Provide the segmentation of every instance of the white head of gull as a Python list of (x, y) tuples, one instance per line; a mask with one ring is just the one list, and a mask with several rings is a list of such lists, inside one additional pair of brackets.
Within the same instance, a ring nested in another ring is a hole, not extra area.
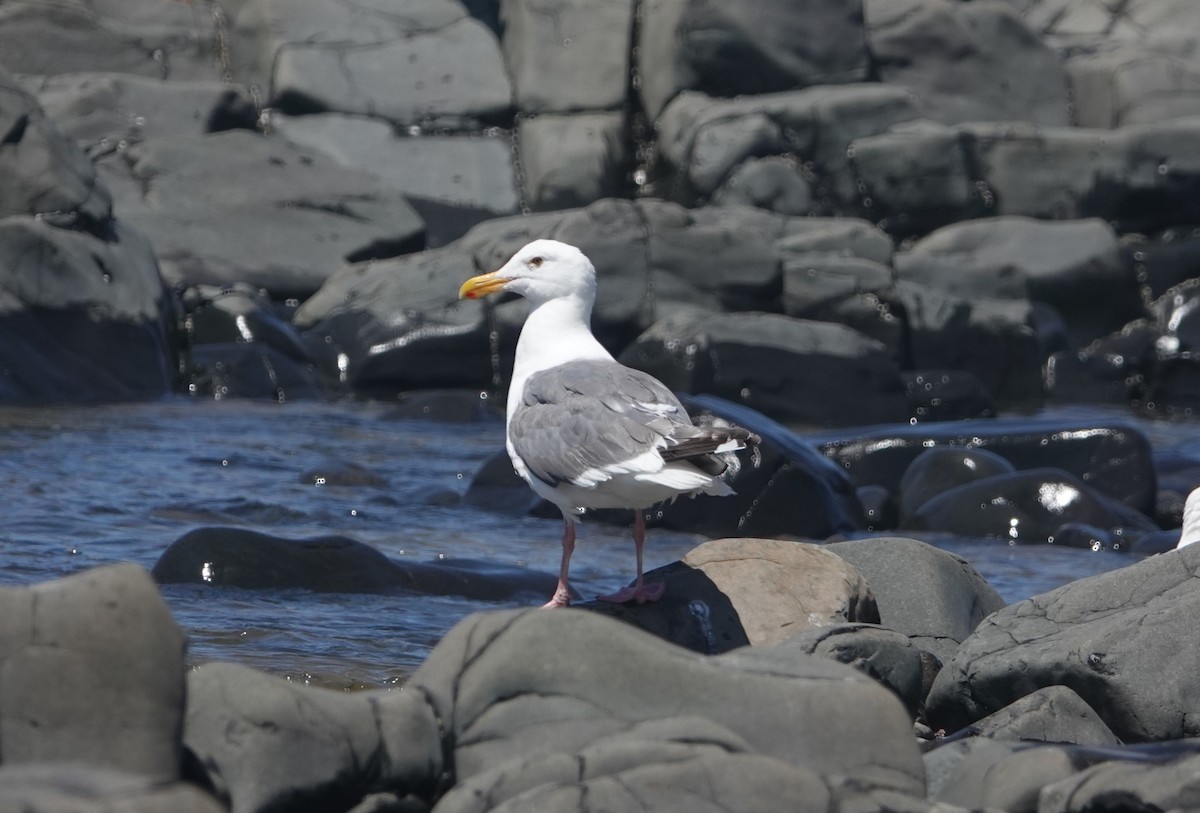
[(635, 584), (600, 599), (617, 602), (657, 600), (663, 595), (664, 585), (643, 582), (644, 508), (686, 494), (732, 495), (733, 491), (720, 477), (727, 465), (716, 455), (758, 443), (759, 437), (739, 427), (695, 426), (674, 394), (653, 376), (621, 365), (594, 337), (589, 326), (596, 293), (596, 277), (593, 265), (579, 248), (544, 238), (525, 245), (500, 270), (468, 279), (460, 288), (460, 298), (476, 298), (500, 291), (512, 291), (527, 299), (532, 308), (519, 338), (507, 403), (506, 447), (516, 471), (539, 495), (559, 507), (563, 515), (562, 556), (557, 588), (547, 607), (567, 606), (570, 598), (569, 565), (575, 542), (575, 517), (586, 508), (626, 508), (634, 510), (633, 534), (637, 561)]

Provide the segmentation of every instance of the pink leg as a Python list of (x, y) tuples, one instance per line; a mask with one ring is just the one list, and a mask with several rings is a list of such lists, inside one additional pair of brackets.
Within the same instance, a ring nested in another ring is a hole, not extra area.
[(648, 585), (644, 584), (643, 573), (643, 553), (645, 533), (645, 523), (643, 514), (639, 509), (635, 514), (633, 533), (636, 553), (637, 573), (634, 587), (625, 587), (612, 594), (599, 596), (599, 600), (615, 603), (626, 603), (630, 601), (635, 601), (640, 604), (649, 601), (658, 601), (665, 592), (665, 584), (660, 582)]
[(562, 539), (562, 553), (559, 578), (556, 590), (552, 598), (543, 606), (547, 608), (566, 607), (570, 602), (570, 592), (568, 580), (569, 565), (575, 544), (575, 523), (570, 517), (564, 517), (564, 527)]

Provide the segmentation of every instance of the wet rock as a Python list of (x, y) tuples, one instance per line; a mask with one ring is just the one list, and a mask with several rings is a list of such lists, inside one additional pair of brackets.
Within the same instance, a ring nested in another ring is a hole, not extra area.
[(715, 97), (766, 93), (819, 84), (836, 84), (866, 80), (868, 71), (861, 3), (818, 2), (810, 4), (803, 14), (796, 14), (793, 6), (779, 0), (750, 0), (718, 4), (694, 0), (654, 0), (643, 5), (637, 61), (642, 104), (652, 119), (683, 89), (700, 90)]
[[(22, 214), (46, 218), (56, 225), (85, 228), (103, 234), (112, 215), (112, 197), (107, 187), (98, 179), (95, 167), (80, 150), (45, 114), (35, 98), (22, 89), (16, 80), (0, 66), (0, 175), (6, 179), (0, 186), (0, 211), (7, 217)], [(18, 9), (10, 7), (0, 13), (11, 15)]]
[[(887, 347), (845, 326), (764, 313), (731, 313), (727, 314), (681, 316), (660, 321), (621, 354), (622, 362), (650, 373), (674, 390), (708, 393), (752, 407), (780, 421), (808, 425), (846, 425), (898, 421), (907, 416), (907, 405), (896, 364)], [(828, 382), (818, 403), (806, 395), (811, 381)]]
[[(134, 774), (157, 783), (170, 783), (180, 777), (181, 757), (179, 733), (184, 711), (184, 637), (150, 578), (138, 566), (123, 564), (98, 568), (30, 587), (0, 587), (0, 738), (6, 771), (30, 763), (74, 762)], [(94, 792), (103, 793), (107, 783), (101, 778)], [(144, 794), (148, 789), (140, 782), (130, 780)]]
[(0, 298), (0, 401), (16, 402), (124, 400), (157, 397), (169, 392), (175, 383), (178, 347), (173, 309), (149, 243), (122, 222), (113, 222), (105, 240), (83, 232), (54, 228), (46, 220), (14, 215), (0, 221), (0, 278), (4, 291)]
[(580, 811), (584, 813), (625, 809), (634, 806), (655, 809), (694, 809), (697, 804), (741, 811), (760, 811), (821, 809), (831, 804), (831, 793), (825, 782), (812, 772), (754, 752), (746, 742), (727, 729), (701, 718), (677, 718), (636, 724), (623, 731), (603, 737), (572, 752), (513, 758), (458, 785), (437, 803), (438, 813), (483, 813), (494, 810)]
[(865, 0), (867, 39), (880, 78), (885, 82), (910, 89), (918, 98), (927, 117), (948, 124), (970, 121), (1023, 120), (1045, 125), (1067, 125), (1069, 116), (1066, 74), (1057, 55), (1024, 25), (1017, 13), (1003, 3), (962, 4), (938, 0), (909, 0), (899, 3), (877, 0)]
[(631, 155), (625, 114), (620, 112), (560, 115), (546, 114), (521, 120), (517, 133), (524, 179), (524, 198), (532, 210), (554, 210), (585, 206), (603, 198), (620, 196), (628, 185), (626, 177), (630, 169)]
[(787, 215), (804, 215), (814, 212), (816, 208), (810, 183), (793, 161), (779, 157), (746, 160), (732, 171), (722, 187), (718, 188), (712, 195), (712, 204), (724, 206), (747, 205), (765, 209)]
[(1051, 355), (1046, 362), (1047, 396), (1053, 403), (1107, 403), (1125, 405), (1145, 401), (1159, 353), (1159, 343), (1164, 337), (1164, 331), (1147, 320), (1135, 320), (1117, 332), (1097, 340), (1080, 350), (1061, 350)]
[(921, 504), (908, 518), (904, 527), (917, 530), (939, 531), (964, 536), (1000, 538), (1012, 544), (1049, 543), (1058, 529), (1066, 522), (1082, 523), (1108, 529), (1126, 527), (1143, 531), (1156, 530), (1151, 520), (1096, 491), (1080, 478), (1059, 469), (1043, 468), (998, 474), (950, 488)]
[(214, 662), (195, 668), (188, 676), (188, 710), (182, 737), (202, 778), (232, 810), (241, 813), (289, 808), (346, 810), (370, 793), (387, 790), (401, 797), (430, 798), (443, 770), (443, 747), (437, 718), (420, 691), (408, 688), (348, 694), (303, 686), (238, 665)]
[(825, 657), (852, 666), (888, 688), (900, 698), (911, 716), (916, 718), (923, 707), (925, 698), (941, 665), (936, 656), (919, 648), (909, 636), (875, 624), (861, 623), (837, 623), (798, 632), (778, 645), (782, 649)]
[(29, 3), (7, 4), (0, 12), (0, 49), (5, 67), (15, 73), (48, 75), (86, 71), (112, 71), (156, 79), (186, 80), (219, 78), (211, 49), (220, 25), (228, 21), (223, 15), (197, 14), (188, 4), (166, 4), (153, 0), (131, 0), (118, 3), (72, 2), (56, 4)]
[(850, 564), (819, 547), (793, 541), (744, 538), (727, 538), (709, 541), (690, 551), (679, 561), (646, 573), (646, 581), (666, 584), (664, 599), (652, 603), (617, 605), (596, 600), (579, 606), (626, 622), (686, 648), (706, 654), (716, 654), (744, 645), (771, 645), (785, 640), (799, 630), (852, 621), (878, 621), (878, 612), (862, 578)]
[(902, 372), (912, 417), (919, 421), (932, 422), (987, 418), (996, 417), (997, 411), (994, 399), (977, 377), (970, 372), (945, 369), (922, 369)]
[(428, 247), (438, 247), (457, 239), (480, 219), (516, 214), (520, 205), (511, 137), (507, 132), (476, 134), (409, 134), (380, 119), (333, 113), (298, 116), (275, 115), (270, 119), (273, 132), (300, 146), (324, 152), (341, 164), (375, 176), (404, 195), (426, 224)]
[(1015, 467), (1003, 457), (987, 450), (965, 447), (942, 446), (932, 448), (919, 454), (904, 472), (899, 484), (900, 513), (902, 521), (906, 521), (926, 501), (954, 487), (992, 476), (1015, 471)]
[(313, 365), (268, 345), (239, 343), (207, 343), (193, 348), (189, 355), (189, 381), (187, 385), (189, 394), (219, 400), (227, 398), (269, 399), (281, 402), (330, 397), (331, 390)]
[(429, 0), (411, 5), (398, 15), (382, 7), (360, 6), (351, 10), (335, 0), (251, 0), (239, 14), (235, 33), (239, 51), (249, 56), (238, 72), (271, 89), (271, 105), (289, 113), (337, 112), (377, 116), (398, 124), (461, 130), (495, 122), (512, 108), (512, 90), (495, 34), (459, 4), (443, 0)]
[(501, 5), (500, 19), (503, 25), (502, 48), (512, 81), (516, 106), (525, 114), (618, 109), (625, 103), (629, 84), (629, 59), (635, 4), (629, 0), (599, 4), (576, 0), (548, 5), (531, 0), (506, 0)]
[(716, 99), (696, 92), (678, 95), (658, 120), (658, 149), (672, 177), (660, 195), (689, 205), (712, 195), (743, 162), (765, 156), (787, 154), (811, 164), (817, 187), (843, 205), (858, 205), (858, 188), (851, 174), (847, 148), (855, 139), (884, 132), (891, 126), (919, 118), (910, 93), (872, 83), (841, 86), (829, 86), (729, 99)]
[(1194, 575), (1200, 552), (1193, 546), (1140, 561), (1120, 570), (1082, 579), (995, 612), (963, 643), (939, 675), (928, 700), (927, 712), (932, 723), (949, 731), (968, 725), (1037, 689), (1058, 684), (1072, 688), (1124, 742), (1154, 741), (1196, 736), (1195, 724), (1186, 712), (1186, 699), (1195, 691), (1195, 671), (1179, 635), (1188, 628), (1200, 597), (1200, 583)]
[(49, 117), (93, 158), (100, 159), (146, 139), (182, 135), (196, 135), (236, 128), (254, 129), (258, 116), (253, 100), (245, 89), (216, 79), (164, 82), (159, 79), (125, 73), (84, 72), (25, 78), (24, 85), (38, 100)]
[(1049, 686), (1033, 692), (973, 724), (970, 728), (981, 735), (1003, 740), (1040, 741), (1095, 746), (1119, 745), (1120, 741), (1088, 705), (1070, 688), (1063, 686)]
[(117, 810), (133, 813), (219, 813), (227, 809), (215, 799), (190, 782), (167, 782), (137, 774), (72, 762), (46, 762), (0, 766), (0, 808), (31, 813), (106, 813)]
[(535, 610), (474, 615), (457, 625), (435, 648), (407, 685), (425, 692), (446, 729), (459, 785), (473, 782), (513, 760), (578, 752), (603, 738), (654, 720), (665, 726), (686, 718), (702, 718), (742, 738), (751, 752), (821, 775), (851, 775), (867, 786), (923, 795), (921, 767), (907, 714), (891, 693), (849, 668), (820, 659), (794, 656), (784, 660), (752, 655), (758, 647), (711, 658), (687, 652), (629, 626), (579, 610), (551, 611)]
[(422, 563), (390, 559), (375, 548), (345, 537), (329, 536), (300, 540), (285, 539), (242, 528), (204, 527), (187, 532), (168, 547), (155, 563), (152, 574), (159, 583), (190, 583), (258, 589), (300, 588), (317, 591), (350, 592), (380, 592), (399, 588), (437, 595), (461, 595), (486, 600), (500, 600), (526, 594), (553, 593), (556, 577), (516, 567), (468, 559)]
[(120, 198), (122, 218), (150, 235), (169, 283), (222, 285), (241, 281), (265, 289), (278, 298), (312, 295), (342, 262), (390, 256), (422, 247), (423, 225), (403, 197), (373, 177), (346, 169), (318, 153), (240, 130), (200, 136), (153, 139), (130, 148), (127, 154), (129, 177), (145, 187), (136, 198)]
[(945, 293), (967, 297), (984, 296), (1003, 299), (1024, 299), (1048, 303), (1063, 315), (1080, 345), (1118, 329), (1142, 313), (1132, 269), (1123, 259), (1112, 227), (1097, 220), (1045, 223), (1025, 218), (997, 218), (948, 226), (917, 242), (911, 249), (896, 255), (895, 264), (899, 278), (921, 283)]
[(844, 558), (862, 573), (878, 607), (881, 625), (908, 636), (917, 647), (933, 654), (943, 661), (947, 660), (986, 616), (1005, 606), (1005, 602), (972, 565), (961, 557), (913, 539), (879, 537), (826, 544), (826, 550)]
[(827, 433), (805, 437), (844, 470), (856, 485), (877, 484), (896, 490), (906, 468), (926, 449), (944, 445), (980, 448), (1001, 455), (1018, 469), (1057, 468), (1074, 475), (1098, 491), (1148, 516), (1153, 515), (1156, 495), (1154, 465), (1148, 436), (1131, 422), (1118, 421), (1080, 423), (1056, 419), (999, 419), (983, 421), (965, 421), (944, 425), (896, 426), (856, 433), (852, 438)]
[(366, 467), (351, 461), (337, 460), (328, 460), (319, 465), (308, 469), (301, 473), (298, 481), (307, 485), (359, 488), (381, 488), (387, 486), (387, 478)]

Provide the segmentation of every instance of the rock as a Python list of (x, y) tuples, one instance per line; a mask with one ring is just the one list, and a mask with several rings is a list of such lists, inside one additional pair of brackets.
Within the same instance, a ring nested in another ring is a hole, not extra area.
[(750, 205), (787, 215), (805, 215), (816, 211), (811, 186), (801, 169), (794, 162), (782, 157), (769, 157), (760, 159), (747, 159), (732, 171), (722, 187), (718, 188), (712, 195), (712, 203), (722, 206)]
[(1026, 218), (996, 218), (947, 226), (915, 244), (910, 250), (898, 253), (894, 261), (899, 276), (951, 295), (1039, 301), (1049, 304), (1064, 316), (1080, 346), (1113, 331), (1142, 314), (1132, 269), (1123, 259), (1112, 227), (1098, 220), (1045, 223)]
[(495, 33), (456, 3), (445, 0), (427, 0), (407, 6), (401, 14), (385, 7), (360, 6), (350, 11), (335, 0), (251, 0), (237, 17), (236, 41), (250, 57), (238, 72), (271, 89), (270, 105), (288, 113), (338, 112), (376, 116), (400, 125), (466, 130), (497, 121), (511, 110), (512, 90)]
[(709, 197), (728, 180), (735, 169), (747, 160), (783, 153), (810, 164), (819, 193), (832, 196), (834, 205), (857, 206), (860, 196), (851, 173), (847, 148), (856, 139), (885, 132), (889, 127), (916, 119), (919, 115), (908, 92), (875, 84), (856, 84), (841, 86), (825, 86), (725, 100), (687, 92), (677, 97), (656, 121), (659, 133), (658, 148), (669, 176), (661, 195), (689, 205)]
[(120, 199), (122, 218), (150, 235), (169, 283), (220, 285), (242, 281), (267, 290), (274, 298), (305, 297), (316, 291), (341, 263), (395, 255), (422, 247), (424, 226), (402, 196), (373, 177), (344, 168), (318, 153), (242, 130), (198, 136), (154, 139), (130, 148), (126, 154), (129, 176), (144, 187), (137, 199)]
[(190, 355), (188, 394), (220, 400), (230, 398), (270, 399), (281, 403), (305, 399), (328, 398), (332, 391), (312, 364), (298, 359), (269, 345), (237, 343), (207, 343), (193, 348)]
[(813, 810), (827, 809), (832, 802), (828, 785), (812, 772), (754, 752), (741, 738), (720, 726), (699, 718), (675, 718), (664, 721), (648, 721), (584, 745), (574, 752), (514, 758), (455, 786), (437, 805), (438, 813), (482, 813), (493, 810), (579, 811), (621, 810), (636, 807), (659, 810), (694, 809), (699, 803), (714, 809), (736, 809), (740, 811)]
[(753, 752), (820, 775), (850, 775), (865, 785), (923, 796), (921, 767), (908, 718), (899, 702), (886, 690), (849, 668), (820, 659), (792, 656), (785, 661), (752, 656), (753, 647), (713, 659), (687, 652), (631, 627), (576, 609), (550, 612), (539, 610), (478, 614), (467, 618), (446, 635), (407, 684), (425, 693), (445, 728), (459, 785), (470, 783), (519, 756), (522, 760), (574, 753), (605, 737), (654, 720), (666, 726), (676, 720), (700, 717), (740, 737)]
[(631, 158), (625, 113), (599, 113), (561, 115), (545, 114), (521, 120), (517, 132), (524, 182), (524, 197), (530, 209), (541, 211), (585, 206), (603, 198), (620, 196), (627, 189)]
[(932, 653), (943, 661), (947, 660), (985, 617), (1005, 606), (1005, 602), (972, 565), (961, 557), (913, 539), (880, 537), (831, 543), (825, 549), (846, 559), (862, 573), (879, 609), (881, 625), (909, 637), (917, 647)]
[(994, 740), (983, 737), (969, 737), (940, 746), (924, 755), (931, 800), (960, 809), (989, 809), (1033, 812), (1038, 810), (1037, 802), (1041, 787), (1078, 772), (1081, 759), (1072, 755), (1069, 748), (1054, 746), (1034, 746), (1024, 743)]
[(1001, 740), (1039, 741), (1094, 746), (1116, 746), (1121, 742), (1080, 696), (1066, 686), (1049, 686), (1033, 692), (973, 724), (971, 728), (981, 735)]
[(911, 716), (918, 717), (924, 705), (924, 700), (941, 665), (936, 655), (919, 648), (909, 636), (878, 625), (861, 623), (837, 623), (798, 632), (778, 645), (782, 649), (825, 657), (852, 666), (888, 688), (900, 698)]
[(982, 421), (964, 421), (943, 426), (923, 425), (884, 428), (857, 433), (853, 438), (829, 434), (806, 437), (849, 475), (856, 485), (881, 484), (895, 491), (908, 465), (925, 450), (940, 445), (962, 446), (984, 449), (1001, 455), (1018, 469), (1057, 468), (1077, 476), (1093, 488), (1145, 515), (1153, 515), (1156, 492), (1154, 467), (1149, 439), (1143, 431), (1129, 421), (1076, 422), (1053, 419), (999, 419)]
[(868, 71), (861, 2), (841, 3), (825, 1), (809, 4), (803, 14), (796, 14), (793, 6), (779, 0), (748, 0), (720, 4), (695, 0), (650, 0), (641, 9), (641, 25), (637, 48), (637, 67), (642, 105), (653, 120), (682, 89), (699, 90), (713, 96), (756, 95), (811, 85), (836, 84), (866, 80)]
[[(0, 739), (6, 771), (30, 763), (70, 762), (135, 774), (154, 783), (171, 783), (181, 776), (181, 750), (179, 734), (184, 712), (184, 636), (146, 572), (131, 563), (101, 567), (30, 587), (0, 587)], [(97, 793), (108, 783), (100, 780)]]
[(188, 709), (183, 738), (203, 779), (235, 813), (291, 808), (345, 810), (369, 793), (385, 790), (426, 800), (432, 796), (443, 769), (442, 735), (432, 709), (420, 691), (406, 687), (396, 691), (369, 691), (350, 694), (299, 685), (240, 665), (212, 662), (193, 669), (188, 678)]
[(548, 4), (534, 0), (505, 0), (500, 4), (503, 29), (502, 49), (512, 81), (516, 106), (523, 114), (562, 113), (589, 110), (615, 110), (625, 105), (629, 87), (629, 62), (635, 4), (629, 0), (599, 4), (576, 0)]
[[(622, 362), (650, 373), (674, 390), (708, 393), (750, 406), (780, 421), (808, 425), (852, 425), (902, 420), (908, 413), (897, 366), (885, 346), (845, 326), (764, 313), (731, 313), (727, 314), (682, 316), (657, 323), (619, 356)], [(811, 381), (827, 381), (820, 403), (807, 396)]]
[(1053, 684), (1072, 688), (1124, 742), (1168, 740), (1195, 735), (1196, 724), (1186, 712), (1186, 698), (1194, 690), (1194, 670), (1180, 643), (1180, 630), (1188, 629), (1200, 598), (1200, 583), (1194, 575), (1200, 552), (1193, 546), (1146, 559), (1113, 572), (1078, 580), (1050, 592), (1009, 606), (993, 614), (963, 643), (939, 675), (928, 700), (927, 713), (932, 723), (949, 731), (965, 726), (1036, 690)]
[(1100, 338), (1078, 351), (1061, 350), (1051, 355), (1046, 362), (1047, 396), (1053, 402), (1115, 403), (1122, 406), (1145, 401), (1159, 353), (1159, 342), (1165, 338), (1163, 330), (1143, 319), (1131, 322), (1116, 333)]
[(519, 210), (520, 196), (517, 186), (512, 139), (509, 133), (485, 134), (409, 135), (382, 120), (354, 115), (329, 113), (300, 116), (273, 115), (270, 122), (274, 132), (299, 146), (324, 152), (346, 167), (376, 176), (385, 184), (401, 192), (424, 221), (428, 232), (427, 247), (439, 247), (456, 239), (482, 219), (514, 214)]
[[(98, 179), (95, 167), (45, 114), (34, 97), (22, 90), (15, 79), (0, 67), (0, 176), (6, 179), (0, 186), (0, 211), (7, 217), (23, 214), (48, 219), (56, 225), (79, 227), (101, 234), (107, 227), (112, 214), (112, 199), (108, 188)], [(16, 10), (11, 7), (0, 12), (0, 19)]]
[(1190, 805), (1200, 787), (1196, 773), (1200, 766), (1200, 756), (1192, 755), (1161, 766), (1147, 766), (1126, 762), (1106, 762), (1044, 787), (1038, 797), (1038, 810), (1047, 813), (1061, 813), (1103, 809), (1158, 810), (1181, 809)]
[(1002, 2), (962, 4), (941, 0), (909, 0), (899, 3), (882, 0), (865, 0), (867, 39), (877, 72), (884, 83), (912, 89), (928, 117), (947, 124), (971, 121), (1022, 120), (1044, 125), (1067, 125), (1069, 117), (1066, 73), (1056, 54), (1025, 26), (1015, 12)]
[(948, 446), (936, 446), (919, 454), (906, 469), (899, 483), (898, 494), (901, 522), (907, 521), (925, 502), (952, 488), (992, 476), (1014, 472), (1015, 468), (1008, 460), (993, 452), (980, 448)]
[(850, 564), (817, 546), (785, 540), (730, 538), (707, 541), (687, 554), (679, 561), (646, 573), (647, 581), (666, 584), (664, 599), (652, 603), (620, 605), (595, 600), (579, 606), (601, 614), (617, 618), (681, 646), (706, 654), (717, 654), (746, 644), (758, 646), (780, 643), (801, 630), (854, 621), (878, 621), (878, 613), (864, 580)]
[(36, 813), (106, 813), (117, 810), (133, 813), (220, 813), (226, 809), (217, 800), (189, 782), (169, 782), (132, 773), (73, 762), (46, 762), (0, 766), (0, 809)]
[(99, 159), (147, 139), (171, 136), (195, 135), (232, 129), (255, 129), (258, 117), (253, 100), (244, 88), (216, 80), (170, 81), (124, 73), (85, 72), (47, 76), (27, 77), (24, 81), (26, 89), (37, 97), (47, 116), (55, 121), (61, 130), (95, 158)]
[(950, 488), (921, 504), (908, 518), (904, 526), (908, 529), (945, 532), (961, 536), (999, 538), (1011, 544), (1050, 543), (1063, 523), (1083, 523), (1105, 529), (1128, 527), (1141, 531), (1156, 530), (1151, 520), (1099, 493), (1080, 478), (1059, 469), (1042, 468), (997, 474)]
[(551, 593), (557, 578), (518, 567), (463, 558), (432, 563), (412, 562), (390, 559), (375, 548), (347, 537), (327, 536), (300, 540), (284, 539), (244, 528), (222, 527), (200, 527), (187, 532), (166, 549), (152, 568), (153, 577), (161, 584), (183, 583), (219, 585), (253, 589), (299, 588), (325, 592), (380, 592), (402, 589), (435, 595), (459, 595), (485, 600), (505, 600), (519, 595)]
[(912, 415), (917, 421), (935, 422), (987, 418), (996, 417), (997, 411), (993, 397), (974, 374), (964, 371), (942, 369), (901, 371)]
[(7, 4), (0, 12), (0, 50), (5, 68), (15, 73), (48, 75), (89, 71), (105, 71), (130, 74), (162, 80), (218, 79), (222, 65), (214, 59), (213, 44), (228, 21), (224, 14), (199, 14), (187, 4), (162, 3), (157, 0), (130, 0), (126, 2), (86, 2), (71, 0), (53, 4), (31, 3)]
[(207, 285), (194, 286), (183, 291), (181, 297), (185, 313), (184, 330), (190, 346), (239, 342), (263, 344), (302, 361), (310, 360), (305, 342), (291, 322), (288, 310), (271, 300), (263, 291), (243, 283), (222, 287)]
[(1118, 45), (1099, 52), (1074, 54), (1064, 62), (1070, 84), (1074, 124), (1084, 127), (1113, 128), (1131, 124), (1153, 123), (1200, 114), (1200, 75), (1195, 54), (1195, 37), (1184, 28), (1172, 26), (1181, 35), (1177, 40), (1167, 36), (1155, 36), (1151, 41)]
[(138, 233), (119, 222), (113, 222), (105, 240), (82, 232), (54, 228), (45, 220), (20, 215), (0, 220), (0, 382), (0, 402), (69, 402), (110, 401), (160, 397), (171, 390), (175, 382), (178, 346), (173, 308), (150, 246)]

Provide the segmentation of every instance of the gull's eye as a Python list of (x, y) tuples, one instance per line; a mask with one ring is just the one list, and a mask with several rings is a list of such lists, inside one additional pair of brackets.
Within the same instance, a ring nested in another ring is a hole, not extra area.
[(536, 268), (541, 266), (544, 262), (544, 258), (540, 256), (535, 256), (529, 260), (528, 264), (532, 267)]

